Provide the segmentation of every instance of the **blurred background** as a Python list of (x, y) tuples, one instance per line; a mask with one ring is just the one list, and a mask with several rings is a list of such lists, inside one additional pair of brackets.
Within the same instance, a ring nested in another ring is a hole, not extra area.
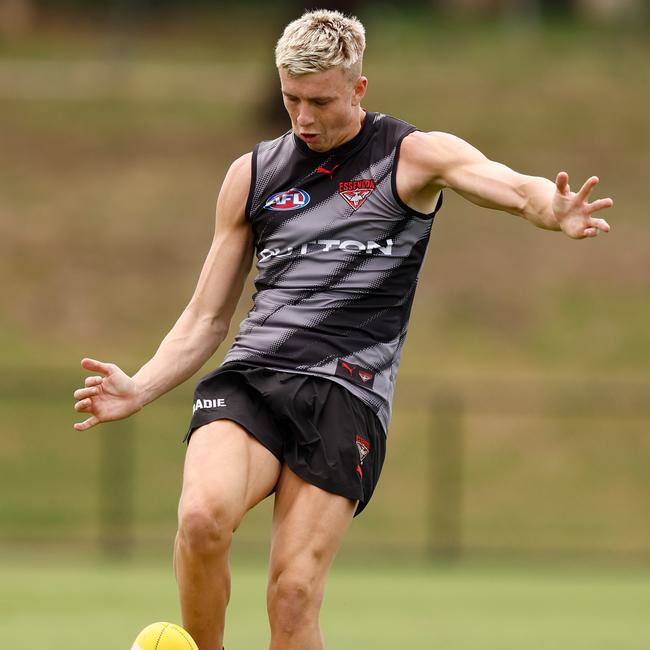
[[(566, 169), (575, 190), (593, 173), (602, 179), (594, 195), (614, 197), (611, 235), (575, 242), (500, 213), (478, 209), (447, 191), (444, 208), (435, 222), (400, 371), (385, 470), (371, 507), (353, 525), (337, 564), (324, 614), (326, 636), (339, 648), (470, 648), (648, 648), (650, 634), (645, 617), (650, 606), (650, 230), (644, 189), (650, 175), (650, 4), (645, 0), (403, 0), (399, 2), (319, 2), (358, 15), (367, 28), (367, 109), (393, 114), (426, 130), (450, 131), (519, 171), (551, 178)], [(71, 392), (84, 381), (79, 359), (89, 355), (135, 372), (150, 356), (187, 303), (211, 240), (215, 198), (231, 160), (290, 127), (281, 106), (272, 49), (285, 24), (312, 6), (295, 3), (146, 0), (0, 0), (0, 423), (0, 638), (8, 648), (83, 647), (85, 629), (97, 634), (96, 649), (128, 647), (138, 628), (156, 619), (178, 619), (170, 560), (193, 380), (129, 420), (78, 434)], [(230, 647), (264, 647), (264, 572), (272, 502), (249, 514), (238, 534)], [(231, 337), (250, 306), (250, 280), (231, 328)], [(220, 363), (226, 343), (204, 371)]]

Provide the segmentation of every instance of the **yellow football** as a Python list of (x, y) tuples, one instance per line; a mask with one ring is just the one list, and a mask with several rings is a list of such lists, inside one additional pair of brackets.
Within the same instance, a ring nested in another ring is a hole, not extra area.
[(145, 627), (138, 635), (132, 646), (131, 650), (198, 650), (197, 646), (188, 632), (181, 627), (175, 624), (166, 622), (158, 622)]

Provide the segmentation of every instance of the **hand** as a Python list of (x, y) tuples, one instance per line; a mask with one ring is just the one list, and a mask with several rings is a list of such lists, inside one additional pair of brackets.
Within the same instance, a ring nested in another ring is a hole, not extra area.
[(82, 367), (89, 371), (100, 373), (100, 376), (91, 376), (85, 378), (85, 387), (74, 391), (75, 411), (92, 414), (89, 418), (82, 422), (74, 424), (74, 428), (79, 431), (87, 430), (98, 423), (126, 418), (142, 408), (135, 382), (118, 367), (114, 364), (97, 361), (92, 359), (84, 358), (81, 363)]
[(600, 232), (610, 232), (610, 225), (603, 219), (592, 217), (593, 213), (602, 209), (613, 207), (613, 202), (611, 198), (601, 199), (588, 203), (590, 193), (600, 180), (595, 175), (586, 181), (578, 193), (571, 192), (568, 181), (568, 174), (560, 171), (556, 180), (556, 190), (552, 202), (553, 213), (562, 231), (570, 237), (575, 239), (579, 239), (596, 236)]

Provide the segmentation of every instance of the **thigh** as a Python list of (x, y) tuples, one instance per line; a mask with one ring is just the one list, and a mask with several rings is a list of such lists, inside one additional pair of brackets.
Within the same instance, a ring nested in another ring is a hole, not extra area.
[(329, 568), (351, 522), (356, 508), (356, 502), (346, 497), (331, 493), (304, 481), (285, 465), (282, 470), (276, 489), (272, 534), (270, 570), (270, 581), (275, 580), (279, 574), (289, 571), (308, 576), (310, 579), (323, 582)]
[(180, 512), (196, 509), (210, 509), (232, 520), (236, 526), (245, 513), (273, 491), (280, 475), (281, 465), (277, 458), (241, 426), (233, 421), (224, 419), (212, 422), (196, 429), (189, 440), (184, 466), (183, 485), (179, 508)]
[(329, 493), (337, 494), (358, 502), (357, 515), (369, 503), (379, 478), (385, 455), (385, 435), (378, 419), (372, 409), (343, 387), (328, 379), (303, 375), (288, 375), (273, 378), (274, 384), (266, 389), (271, 396), (270, 408), (283, 429), (282, 460), (293, 472), (307, 482)]

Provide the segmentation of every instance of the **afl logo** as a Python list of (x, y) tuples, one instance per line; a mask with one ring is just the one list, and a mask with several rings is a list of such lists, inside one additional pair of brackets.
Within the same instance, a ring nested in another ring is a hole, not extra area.
[(305, 207), (310, 201), (310, 196), (306, 191), (299, 189), (293, 188), (287, 191), (277, 193), (268, 198), (263, 208), (275, 211), (286, 211), (299, 209)]

